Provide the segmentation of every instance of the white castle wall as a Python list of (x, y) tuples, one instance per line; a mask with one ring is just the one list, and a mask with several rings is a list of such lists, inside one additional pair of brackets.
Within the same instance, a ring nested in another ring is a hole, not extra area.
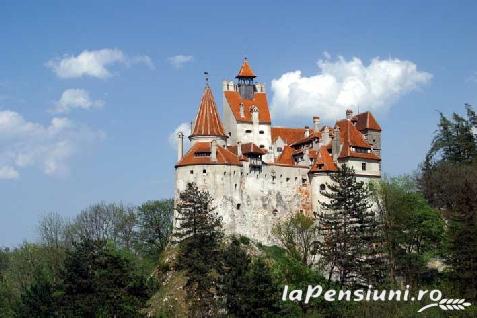
[(176, 168), (176, 196), (186, 188), (188, 182), (195, 182), (199, 188), (206, 190), (215, 198), (214, 203), (219, 214), (223, 219), (224, 229), (226, 233), (230, 234), (234, 233), (241, 234), (266, 244), (275, 243), (271, 234), (273, 226), (276, 222), (284, 219), (292, 213), (302, 212), (312, 214), (312, 192), (307, 173), (309, 169), (300, 167), (286, 167), (274, 165), (264, 165), (261, 172), (249, 172), (248, 162), (243, 167), (218, 165), (201, 165), (180, 167)]

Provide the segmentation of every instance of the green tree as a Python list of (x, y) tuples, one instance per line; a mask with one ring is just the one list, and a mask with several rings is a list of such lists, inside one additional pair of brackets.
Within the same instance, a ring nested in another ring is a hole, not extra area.
[(169, 242), (170, 236), (172, 232), (172, 225), (174, 206), (174, 202), (171, 198), (166, 200), (148, 201), (137, 208), (137, 227), (138, 225), (137, 237), (138, 247), (142, 254), (156, 259)]
[(421, 168), (421, 173), (419, 177), (419, 186), (425, 197), (432, 206), (440, 210), (448, 222), (447, 236), (449, 241), (447, 255), (449, 264), (453, 273), (452, 281), (462, 294), (469, 298), (477, 299), (477, 257), (477, 186), (475, 182), (477, 175), (477, 140), (476, 136), (477, 122), (476, 113), (470, 105), (466, 105), (467, 113), (467, 118), (454, 114), (451, 121), (442, 115), (438, 130), (432, 143), (431, 148)]
[(75, 244), (73, 250), (68, 252), (65, 262), (64, 270), (61, 276), (62, 284), (59, 289), (59, 309), (60, 315), (71, 317), (140, 317), (139, 309), (143, 306), (149, 295), (145, 282), (134, 270), (131, 260), (125, 255), (103, 241), (85, 240)]
[(248, 273), (250, 269), (251, 259), (246, 250), (241, 245), (240, 241), (234, 236), (226, 247), (223, 254), (223, 275), (221, 291), (222, 296), (224, 299), (227, 312), (231, 317), (245, 317), (253, 308), (248, 307), (247, 301), (249, 297), (248, 293), (250, 285)]
[(176, 208), (177, 213), (176, 218), (177, 226), (175, 235), (180, 245), (180, 252), (178, 258), (178, 270), (186, 271), (188, 294), (191, 301), (190, 312), (193, 317), (212, 317), (216, 316), (219, 308), (216, 298), (217, 290), (217, 284), (220, 278), (221, 258), (220, 244), (223, 237), (221, 221), (212, 204), (213, 200), (208, 192), (199, 190), (195, 184), (189, 183), (185, 191), (181, 192), (179, 198)]
[(382, 180), (376, 188), (375, 197), (379, 213), (383, 221), (383, 234), (385, 251), (389, 261), (388, 269), (391, 280), (396, 281), (396, 277), (404, 278), (407, 283), (413, 285), (419, 285), (421, 274), (426, 271), (426, 266), (429, 259), (433, 257), (438, 257), (442, 255), (444, 235), (444, 222), (439, 212), (430, 207), (421, 193), (417, 192), (415, 182), (407, 177)]
[(280, 310), (278, 303), (280, 299), (280, 292), (279, 288), (273, 279), (271, 271), (265, 260), (259, 257), (252, 262), (251, 267), (247, 275), (248, 284), (249, 286), (247, 296), (245, 299), (245, 307), (250, 309), (243, 317), (276, 317)]
[(371, 205), (369, 201), (370, 191), (364, 183), (356, 180), (354, 169), (344, 164), (337, 172), (331, 175), (332, 183), (327, 185), (329, 190), (323, 193), (330, 201), (322, 203), (325, 212), (318, 215), (319, 230), (324, 239), (317, 242), (318, 250), (322, 256), (322, 260), (329, 270), (329, 279), (333, 273), (337, 273), (341, 285), (365, 285), (382, 280), (382, 273), (369, 270), (373, 268), (382, 268), (375, 265), (382, 259), (380, 248), (382, 244), (380, 225), (374, 211), (371, 210)]
[(300, 261), (306, 266), (312, 266), (316, 252), (315, 244), (318, 239), (318, 229), (314, 218), (307, 216), (302, 213), (297, 213), (286, 220), (274, 226), (272, 232), (290, 256)]
[(28, 318), (32, 317), (45, 318), (57, 317), (56, 306), (56, 300), (54, 294), (54, 287), (50, 279), (43, 273), (37, 273), (36, 277), (31, 286), (26, 289), (21, 296), (20, 304), (16, 307), (16, 316), (20, 318)]

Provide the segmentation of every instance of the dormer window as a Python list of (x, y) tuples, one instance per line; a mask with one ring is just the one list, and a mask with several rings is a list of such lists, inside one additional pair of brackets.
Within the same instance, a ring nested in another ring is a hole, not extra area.
[(196, 152), (194, 153), (195, 157), (209, 157), (211, 154), (211, 152)]

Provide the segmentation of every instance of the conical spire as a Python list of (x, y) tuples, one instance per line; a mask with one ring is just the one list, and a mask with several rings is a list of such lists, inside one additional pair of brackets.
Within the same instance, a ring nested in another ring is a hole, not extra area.
[(206, 84), (201, 100), (191, 136), (210, 136), (225, 137), (224, 129), (218, 113), (215, 101), (211, 90), (208, 84)]
[(239, 72), (236, 77), (237, 78), (254, 78), (256, 77), (253, 71), (248, 62), (248, 58), (244, 58), (244, 60)]

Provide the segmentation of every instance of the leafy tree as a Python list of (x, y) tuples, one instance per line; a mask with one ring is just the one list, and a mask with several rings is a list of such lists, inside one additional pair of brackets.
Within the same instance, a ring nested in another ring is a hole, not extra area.
[(166, 199), (168, 200), (149, 201), (138, 207), (136, 212), (138, 229), (137, 237), (139, 248), (143, 254), (151, 257), (156, 258), (169, 242), (170, 236), (172, 232), (172, 226), (174, 203), (172, 199)]
[(415, 183), (409, 178), (383, 179), (376, 188), (375, 197), (379, 213), (383, 221), (383, 234), (385, 251), (389, 261), (388, 269), (390, 278), (395, 282), (397, 277), (404, 278), (407, 283), (414, 285), (419, 284), (421, 275), (426, 269), (426, 264), (430, 257), (439, 257), (442, 253), (444, 234), (444, 222), (439, 212), (431, 208), (420, 193), (416, 189)]
[(28, 318), (32, 317), (45, 318), (57, 317), (56, 306), (56, 302), (54, 294), (54, 287), (50, 279), (43, 273), (37, 273), (34, 282), (24, 292), (21, 296), (21, 300), (19, 305), (16, 309), (17, 313), (16, 316), (20, 318)]
[(221, 220), (212, 205), (212, 198), (208, 192), (199, 190), (195, 184), (189, 183), (185, 191), (180, 193), (178, 202), (176, 208), (177, 213), (176, 218), (177, 226), (175, 236), (180, 244), (180, 252), (178, 258), (178, 270), (185, 270), (187, 277), (187, 281), (186, 285), (189, 297), (192, 303), (190, 309), (192, 317), (212, 317), (217, 315), (218, 307), (216, 296), (217, 292), (216, 287), (219, 280), (219, 276), (221, 264), (220, 245), (223, 236), (222, 229)]
[(67, 238), (69, 242), (79, 241), (84, 239), (89, 240), (99, 240), (112, 241), (117, 245), (128, 249), (132, 249), (134, 238), (134, 229), (136, 222), (135, 217), (134, 208), (125, 206), (122, 204), (111, 203), (107, 204), (102, 202), (93, 205), (82, 211), (73, 221), (67, 229)]
[(311, 217), (307, 216), (302, 213), (297, 213), (288, 219), (278, 224), (273, 228), (272, 232), (286, 250), (290, 256), (295, 258), (300, 261), (306, 266), (312, 266), (316, 252), (315, 249), (315, 245), (318, 238), (318, 228), (315, 223), (315, 219)]
[(341, 285), (367, 284), (382, 280), (382, 273), (370, 272), (370, 268), (376, 268), (376, 264), (382, 260), (382, 253), (379, 249), (382, 245), (379, 227), (380, 225), (375, 214), (371, 209), (371, 205), (369, 201), (370, 191), (363, 182), (357, 182), (353, 168), (343, 165), (337, 172), (331, 175), (332, 184), (328, 184), (329, 192), (322, 192), (330, 201), (322, 203), (325, 212), (318, 216), (319, 230), (323, 237), (322, 241), (317, 242), (318, 250), (322, 256), (322, 260), (329, 269), (329, 279), (333, 273), (337, 273)]

